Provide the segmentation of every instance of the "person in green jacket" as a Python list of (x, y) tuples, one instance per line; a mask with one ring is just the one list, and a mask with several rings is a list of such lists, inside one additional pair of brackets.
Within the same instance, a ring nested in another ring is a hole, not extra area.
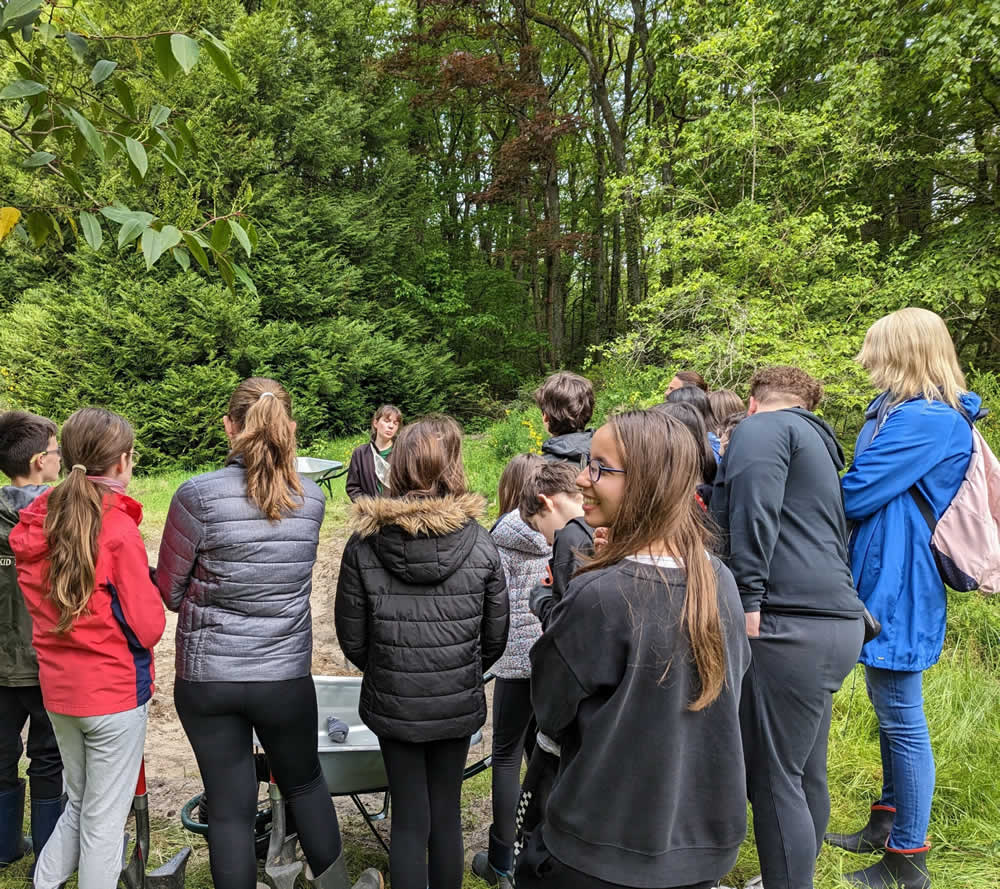
[[(0, 470), (10, 477), (11, 484), (0, 489), (0, 868), (20, 859), (31, 847), (36, 858), (52, 832), (62, 810), (62, 764), (54, 732), (43, 704), (36, 657), (32, 643), (32, 623), (16, 578), (14, 557), (7, 538), (19, 519), (19, 512), (49, 488), (47, 483), (57, 479), (62, 465), (56, 426), (50, 419), (19, 411), (0, 413)], [(23, 749), (21, 736), (25, 723), (29, 722), (27, 748), (30, 764), (27, 771), (31, 793), (31, 841), (30, 848), (22, 833), (25, 781), (19, 778), (18, 765)]]

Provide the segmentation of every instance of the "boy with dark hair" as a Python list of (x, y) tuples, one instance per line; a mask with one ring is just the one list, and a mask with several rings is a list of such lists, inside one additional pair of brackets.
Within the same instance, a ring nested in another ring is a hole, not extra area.
[(17, 582), (9, 535), (19, 520), (19, 512), (49, 488), (46, 484), (58, 478), (61, 462), (56, 425), (48, 419), (17, 410), (0, 414), (0, 468), (12, 482), (0, 490), (0, 868), (21, 858), (27, 850), (22, 832), (25, 782), (18, 777), (18, 765), (23, 748), (20, 734), (30, 718), (27, 747), (30, 764), (26, 773), (30, 781), (32, 845), (36, 858), (55, 827), (62, 809), (62, 765), (54, 732), (42, 701), (36, 657), (32, 645), (32, 624)]
[(579, 566), (578, 554), (592, 552), (594, 531), (586, 522), (582, 505), (583, 496), (576, 485), (577, 469), (565, 462), (551, 462), (539, 468), (526, 483), (521, 498), (519, 508), (522, 519), (526, 524), (543, 535), (552, 548), (552, 556), (549, 562), (547, 576), (530, 596), (530, 608), (545, 628), (550, 610), (564, 596), (570, 580)]
[(581, 467), (589, 459), (590, 441), (594, 431), (585, 429), (592, 416), (595, 402), (593, 386), (586, 378), (571, 372), (559, 372), (549, 376), (534, 393), (535, 402), (542, 413), (543, 422), (550, 437), (542, 444), (542, 456), (548, 460), (564, 460)]
[(711, 509), (729, 549), (727, 563), (735, 577), (742, 601), (753, 657), (743, 685), (740, 710), (749, 797), (753, 810), (755, 835), (765, 889), (812, 889), (815, 864), (830, 814), (827, 784), (827, 746), (832, 708), (832, 693), (838, 690), (859, 656), (863, 635), (863, 607), (855, 591), (848, 561), (846, 522), (838, 475), (845, 462), (833, 430), (812, 412), (822, 396), (822, 384), (795, 367), (771, 367), (753, 376), (748, 416), (734, 428), (715, 481)]

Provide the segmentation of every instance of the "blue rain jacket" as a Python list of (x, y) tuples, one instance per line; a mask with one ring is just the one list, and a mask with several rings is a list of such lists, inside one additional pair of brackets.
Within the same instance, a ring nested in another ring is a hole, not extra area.
[[(858, 437), (853, 464), (842, 479), (846, 517), (857, 524), (850, 540), (851, 566), (860, 599), (882, 624), (881, 634), (863, 647), (859, 662), (873, 667), (901, 671), (921, 671), (936, 663), (942, 650), (946, 621), (946, 592), (929, 545), (931, 533), (908, 489), (916, 484), (939, 518), (956, 494), (971, 460), (972, 438), (968, 419), (945, 403), (916, 397), (880, 413), (889, 393), (882, 393), (868, 406), (865, 423)], [(967, 416), (978, 419), (982, 400), (972, 392), (959, 397)]]

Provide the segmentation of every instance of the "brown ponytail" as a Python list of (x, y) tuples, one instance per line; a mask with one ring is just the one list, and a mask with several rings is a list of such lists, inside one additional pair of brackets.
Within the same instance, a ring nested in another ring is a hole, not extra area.
[(291, 400), (286, 390), (273, 379), (255, 377), (246, 380), (237, 387), (230, 399), (228, 416), (235, 428), (230, 455), (241, 457), (246, 469), (246, 493), (270, 521), (278, 521), (285, 513), (299, 507), (304, 492), (296, 468), (296, 447), (295, 428), (291, 418)]
[[(695, 711), (708, 707), (720, 695), (725, 679), (725, 650), (718, 602), (717, 579), (706, 552), (712, 536), (695, 498), (695, 486), (701, 474), (701, 454), (691, 433), (679, 420), (656, 411), (630, 411), (607, 420), (614, 431), (622, 457), (625, 484), (622, 502), (609, 534), (609, 540), (581, 570), (587, 572), (612, 565), (631, 555), (648, 552), (652, 546), (664, 543), (672, 556), (686, 568), (687, 580), (682, 617), (699, 679), (699, 692), (688, 708)], [(661, 680), (667, 678), (669, 658)]]
[(67, 466), (73, 467), (64, 481), (54, 488), (49, 497), (44, 527), (49, 549), (47, 572), (48, 596), (61, 612), (54, 633), (67, 633), (78, 617), (85, 612), (94, 589), (98, 540), (104, 511), (103, 500), (108, 488), (88, 479), (87, 475), (105, 475), (123, 455), (131, 452), (134, 444), (134, 433), (128, 422), (118, 414), (99, 408), (83, 408), (69, 417), (62, 428), (61, 443), (63, 457)]

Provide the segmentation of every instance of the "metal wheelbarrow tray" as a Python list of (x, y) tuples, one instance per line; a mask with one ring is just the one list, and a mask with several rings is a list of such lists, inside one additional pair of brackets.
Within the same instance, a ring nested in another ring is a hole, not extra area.
[(332, 496), (332, 480), (345, 474), (347, 470), (342, 462), (313, 457), (299, 456), (296, 460), (296, 469), (299, 474), (312, 480), (325, 488), (328, 496)]

